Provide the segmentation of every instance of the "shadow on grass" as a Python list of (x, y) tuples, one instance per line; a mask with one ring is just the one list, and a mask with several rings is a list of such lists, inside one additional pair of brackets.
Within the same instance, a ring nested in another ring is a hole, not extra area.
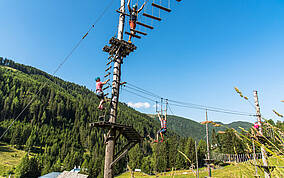
[(14, 150), (8, 147), (6, 147), (8, 146), (2, 143), (0, 143), (0, 152), (16, 152)]

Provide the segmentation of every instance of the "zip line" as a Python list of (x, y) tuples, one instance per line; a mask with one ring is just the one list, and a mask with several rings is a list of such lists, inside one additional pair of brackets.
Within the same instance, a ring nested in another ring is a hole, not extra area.
[[(111, 2), (107, 5), (103, 11), (91, 26), (83, 36), (76, 44), (62, 61), (51, 75), (53, 75), (54, 76), (66, 62), (73, 54), (78, 48), (81, 44), (84, 39), (86, 38), (89, 33), (101, 19), (105, 14), (107, 11), (111, 6), (114, 1), (115, 0), (111, 0)], [(0, 139), (0, 141), (12, 126), (17, 119), (19, 119), (19, 118), (31, 104), (32, 104), (36, 97), (37, 97), (44, 87), (46, 87), (48, 81), (46, 81), (39, 89), (36, 93), (24, 108), (17, 116), (4, 132), (1, 136)]]
[[(254, 117), (256, 115), (246, 112), (238, 111), (227, 109), (216, 107), (207, 106), (203, 105), (186, 102), (179, 101), (168, 99), (168, 102), (173, 106), (186, 108), (202, 110), (207, 110), (213, 112), (235, 115), (246, 116)], [(127, 82), (126, 85), (123, 86), (127, 88), (128, 89), (123, 88), (123, 90), (140, 97), (148, 100), (152, 102), (159, 103), (161, 103), (154, 99), (167, 99), (164, 97), (162, 97), (152, 92), (146, 90), (134, 85)], [(169, 110), (173, 113), (171, 110), (171, 109)]]

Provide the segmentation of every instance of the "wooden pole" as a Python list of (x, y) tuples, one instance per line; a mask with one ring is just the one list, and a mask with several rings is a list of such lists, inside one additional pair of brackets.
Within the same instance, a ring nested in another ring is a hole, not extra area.
[(252, 139), (253, 152), (253, 156), (255, 168), (255, 177), (260, 177), (258, 175), (256, 161), (256, 157), (255, 148), (254, 139)]
[[(259, 126), (259, 132), (261, 135), (261, 136), (263, 135), (262, 128), (261, 118), (260, 107), (258, 98), (258, 94), (257, 91), (254, 91), (254, 96), (256, 111), (257, 119)], [(267, 154), (265, 149), (262, 145), (261, 147), (261, 151), (263, 164), (264, 166), (268, 166), (268, 163), (266, 157), (267, 159)], [(265, 178), (270, 178), (270, 176), (269, 172), (264, 171), (265, 175)]]
[[(210, 160), (210, 149), (209, 138), (208, 123), (206, 123), (206, 130), (207, 144), (207, 159)], [(211, 161), (208, 161), (207, 164), (208, 172), (208, 176), (211, 177), (211, 170), (209, 162)], [(208, 121), (207, 110), (206, 111), (206, 121)]]
[(196, 157), (196, 161), (197, 173), (196, 174), (197, 178), (199, 178), (199, 170), (198, 161), (198, 157), (197, 144), (195, 140), (195, 147)]
[[(117, 108), (119, 100), (119, 92), (121, 76), (121, 65), (123, 58), (118, 54), (115, 60), (114, 67), (113, 75), (112, 92), (112, 96), (110, 106), (110, 115), (109, 122), (115, 123), (117, 118)], [(108, 136), (109, 134), (109, 136), (106, 143), (105, 158), (104, 177), (105, 178), (113, 178), (113, 169), (111, 165), (114, 159), (115, 143), (115, 139), (116, 133), (115, 129), (110, 129)], [(125, 20), (125, 16), (121, 13), (120, 12), (118, 31), (118, 39), (121, 40), (123, 39), (124, 26)], [(121, 0), (121, 6), (120, 11), (124, 13), (125, 13), (125, 0)]]

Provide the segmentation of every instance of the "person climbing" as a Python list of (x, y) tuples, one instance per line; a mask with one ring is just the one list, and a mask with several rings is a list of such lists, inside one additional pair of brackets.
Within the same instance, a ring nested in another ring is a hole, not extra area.
[[(130, 16), (129, 25), (130, 23), (130, 29), (131, 29), (135, 30), (136, 28), (136, 22), (138, 17), (138, 13), (142, 10), (143, 10), (144, 7), (146, 3), (146, 0), (139, 10), (137, 10), (138, 6), (139, 5), (135, 4), (131, 7), (133, 8), (131, 10), (130, 4), (130, 0), (128, 0), (128, 4), (127, 4)], [(131, 39), (132, 37), (133, 36), (129, 35), (129, 39), (128, 42), (131, 43)], [(135, 32), (131, 30), (131, 34), (135, 34)]]
[(157, 132), (157, 136), (155, 141), (153, 141), (157, 143), (159, 140), (159, 133), (162, 139), (161, 142), (165, 141), (164, 140), (164, 135), (167, 131), (167, 114), (164, 115), (166, 116), (161, 116), (158, 112), (158, 116), (161, 123), (161, 129)]
[(255, 122), (254, 127), (257, 131), (258, 130), (260, 125), (259, 124), (258, 122)]
[(102, 88), (104, 84), (105, 85), (109, 80), (109, 79), (104, 82), (102, 82), (100, 81), (100, 77), (98, 77), (95, 79), (96, 83), (96, 92), (97, 96), (100, 100), (100, 102), (98, 108), (98, 109), (102, 110), (104, 109), (103, 107), (103, 103), (105, 102), (103, 90)]

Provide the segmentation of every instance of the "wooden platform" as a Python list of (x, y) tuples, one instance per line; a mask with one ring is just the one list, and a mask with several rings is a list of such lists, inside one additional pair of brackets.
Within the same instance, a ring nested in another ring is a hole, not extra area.
[(116, 38), (112, 37), (109, 41), (110, 46), (106, 45), (103, 49), (103, 51), (108, 53), (112, 56), (118, 55), (116, 54), (119, 53), (118, 57), (119, 56), (125, 57), (127, 56), (132, 52), (138, 48), (133, 44), (123, 40), (119, 40)]
[(128, 126), (115, 123), (108, 122), (105, 121), (92, 123), (91, 122), (90, 127), (96, 127), (106, 129), (114, 129), (118, 131), (130, 142), (135, 142), (137, 143), (142, 141), (144, 139), (139, 134), (132, 126)]

